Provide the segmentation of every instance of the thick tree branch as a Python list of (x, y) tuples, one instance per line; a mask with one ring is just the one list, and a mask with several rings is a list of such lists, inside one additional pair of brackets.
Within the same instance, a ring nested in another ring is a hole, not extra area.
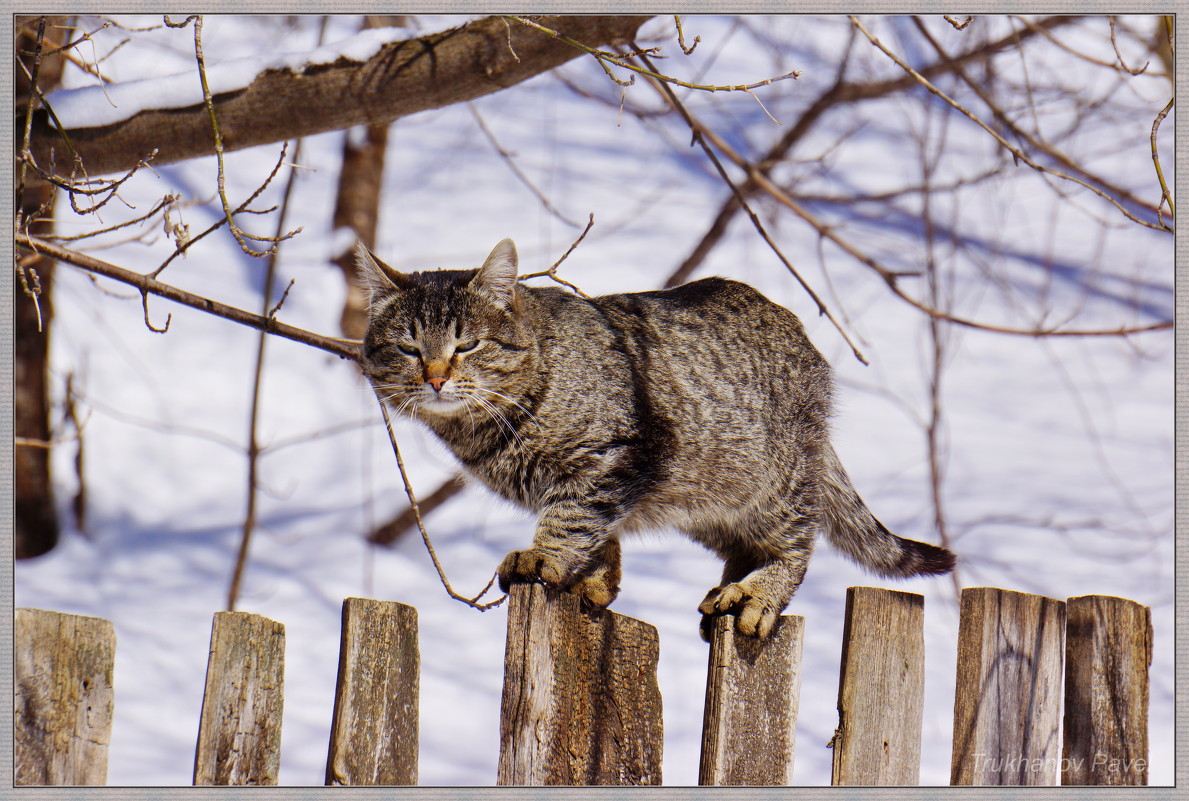
[[(503, 18), (489, 17), (446, 31), (386, 45), (373, 57), (362, 64), (341, 59), (334, 64), (309, 67), (300, 74), (287, 69), (264, 71), (246, 89), (217, 95), (213, 100), (226, 152), (363, 124), (384, 124), (413, 113), (438, 108), (483, 96), (516, 84), (580, 56), (584, 52), (524, 25), (509, 25)], [(154, 166), (215, 153), (207, 109), (200, 104), (188, 108), (144, 111), (127, 120), (104, 127), (71, 129), (67, 133), (89, 176), (128, 171), (155, 148)], [(647, 16), (559, 16), (538, 18), (541, 23), (587, 45), (604, 45), (632, 38)], [(43, 169), (52, 163), (51, 150), (57, 150), (57, 164), (67, 163), (65, 142), (49, 121), (45, 109), (38, 110), (33, 121), (31, 153)]]
[(17, 245), (37, 254), (128, 284), (138, 289), (144, 295), (153, 294), (226, 319), (324, 350), (344, 358), (358, 361), (360, 357), (360, 342), (324, 336), (277, 321), (274, 317), (265, 317), (200, 296), (158, 281), (150, 276), (132, 271), (100, 260), (83, 253), (66, 249), (45, 240), (17, 234), (14, 238)]

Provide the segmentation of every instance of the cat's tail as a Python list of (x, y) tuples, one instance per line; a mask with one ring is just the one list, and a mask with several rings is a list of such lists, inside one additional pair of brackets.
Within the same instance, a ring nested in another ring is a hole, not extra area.
[(880, 576), (897, 577), (945, 574), (954, 568), (957, 558), (951, 551), (935, 545), (902, 538), (888, 531), (874, 516), (854, 489), (832, 446), (827, 443), (823, 449), (824, 465), (822, 486), (823, 530), (832, 545), (849, 558)]

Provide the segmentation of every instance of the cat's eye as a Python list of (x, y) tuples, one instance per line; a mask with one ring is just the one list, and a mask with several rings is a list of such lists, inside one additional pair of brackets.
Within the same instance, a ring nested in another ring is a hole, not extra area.
[(396, 346), (399, 351), (407, 356), (416, 357), (420, 356), (420, 351), (415, 345), (407, 345), (403, 343), (397, 343)]
[(475, 350), (479, 346), (480, 342), (479, 340), (472, 340), (466, 342), (460, 343), (455, 346), (455, 353), (462, 354)]

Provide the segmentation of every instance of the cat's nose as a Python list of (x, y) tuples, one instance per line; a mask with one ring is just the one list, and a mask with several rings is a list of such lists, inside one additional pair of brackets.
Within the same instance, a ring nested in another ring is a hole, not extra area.
[(448, 363), (438, 361), (434, 361), (426, 364), (424, 373), (425, 381), (433, 388), (435, 392), (440, 392), (445, 383), (450, 379), (450, 367)]

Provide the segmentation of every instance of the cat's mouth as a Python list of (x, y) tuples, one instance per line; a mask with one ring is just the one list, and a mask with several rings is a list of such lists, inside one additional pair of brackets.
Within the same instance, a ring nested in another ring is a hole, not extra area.
[(466, 405), (465, 399), (452, 393), (441, 392), (422, 396), (419, 400), (417, 407), (420, 411), (441, 416), (452, 416), (462, 411)]

